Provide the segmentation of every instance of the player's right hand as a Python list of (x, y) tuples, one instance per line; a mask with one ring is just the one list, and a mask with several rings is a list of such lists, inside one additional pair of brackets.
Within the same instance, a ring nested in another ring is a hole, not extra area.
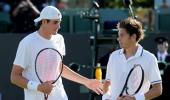
[(110, 80), (104, 80), (103, 83), (104, 84), (103, 87), (103, 92), (106, 93), (109, 89), (109, 87), (111, 84)]
[(54, 86), (53, 86), (52, 82), (48, 81), (47, 82), (41, 83), (38, 87), (38, 91), (40, 91), (44, 93), (49, 95), (51, 92)]

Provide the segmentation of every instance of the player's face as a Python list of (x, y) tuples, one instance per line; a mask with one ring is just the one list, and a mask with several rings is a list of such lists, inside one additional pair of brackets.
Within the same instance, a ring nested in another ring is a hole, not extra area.
[(117, 39), (119, 43), (120, 47), (126, 49), (130, 47), (128, 46), (132, 46), (130, 45), (134, 44), (134, 36), (133, 35), (131, 36), (127, 33), (126, 29), (122, 28), (117, 29), (119, 30), (118, 33), (118, 39)]
[(60, 28), (60, 25), (61, 21), (57, 20), (51, 20), (46, 24), (46, 28), (49, 32), (50, 33), (54, 35), (57, 33)]

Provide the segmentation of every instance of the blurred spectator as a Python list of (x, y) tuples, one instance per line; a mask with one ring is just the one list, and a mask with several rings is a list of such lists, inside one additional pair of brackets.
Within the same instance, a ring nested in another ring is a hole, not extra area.
[(166, 65), (165, 59), (168, 54), (168, 46), (169, 48), (168, 43), (168, 39), (164, 37), (160, 36), (156, 38), (155, 37), (155, 41), (157, 45), (157, 51), (155, 55), (158, 61), (158, 66), (162, 77), (164, 74), (167, 66)]
[(169, 8), (170, 6), (170, 0), (154, 0), (154, 7), (155, 9), (164, 8)]
[(155, 41), (157, 44), (157, 52), (156, 56), (158, 60), (159, 61), (163, 61), (164, 62), (166, 57), (168, 54), (168, 50), (169, 44), (168, 43), (168, 39), (164, 37), (157, 37), (156, 39), (155, 37)]
[(79, 8), (89, 8), (90, 4), (91, 3), (86, 0), (76, 0), (76, 7)]
[(162, 0), (162, 4), (161, 4), (160, 8), (165, 8), (165, 9), (170, 7), (167, 2), (167, 0)]
[(2, 12), (9, 13), (11, 9), (11, 7), (8, 3), (4, 2), (0, 2), (0, 11)]
[(58, 0), (47, 0), (49, 1), (49, 5), (54, 6), (56, 6), (56, 4)]
[(39, 10), (34, 6), (30, 0), (24, 0), (20, 2), (17, 7), (13, 10), (12, 15), (13, 26), (14, 26), (12, 32), (17, 33), (27, 33), (31, 31), (35, 30), (33, 19), (34, 19), (38, 16), (39, 12)]
[(57, 5), (56, 5), (58, 9), (68, 9), (68, 0), (58, 0)]

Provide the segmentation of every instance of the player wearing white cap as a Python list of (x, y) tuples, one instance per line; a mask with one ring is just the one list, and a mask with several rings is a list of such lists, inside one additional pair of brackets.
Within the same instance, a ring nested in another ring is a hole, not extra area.
[[(45, 48), (48, 48), (55, 47), (64, 57), (65, 53), (65, 45), (63, 36), (57, 33), (60, 28), (60, 24), (62, 17), (60, 11), (56, 8), (52, 6), (47, 6), (41, 11), (40, 16), (36, 19), (34, 21), (39, 27), (40, 25), (39, 30), (32, 33), (27, 36), (20, 42), (15, 59), (13, 64), (13, 68), (11, 74), (11, 82), (16, 85), (24, 89), (25, 96), (25, 100), (44, 100), (44, 93), (49, 94), (48, 99), (49, 100), (68, 100), (68, 98), (66, 94), (62, 83), (62, 79), (60, 77), (59, 79), (55, 85), (55, 86), (50, 82), (48, 82), (40, 83), (37, 76), (36, 77), (35, 67), (35, 63), (36, 56), (39, 51), (37, 50), (41, 50)], [(82, 76), (76, 73), (71, 70), (65, 65), (63, 67), (62, 77), (73, 81), (81, 84), (92, 90), (98, 94), (102, 94), (102, 84), (98, 81), (94, 79), (89, 79)]]

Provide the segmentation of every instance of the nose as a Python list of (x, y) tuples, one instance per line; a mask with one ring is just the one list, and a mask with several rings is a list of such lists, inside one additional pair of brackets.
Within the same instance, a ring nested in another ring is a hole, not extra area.
[(61, 27), (60, 23), (58, 26), (58, 29), (62, 28)]

